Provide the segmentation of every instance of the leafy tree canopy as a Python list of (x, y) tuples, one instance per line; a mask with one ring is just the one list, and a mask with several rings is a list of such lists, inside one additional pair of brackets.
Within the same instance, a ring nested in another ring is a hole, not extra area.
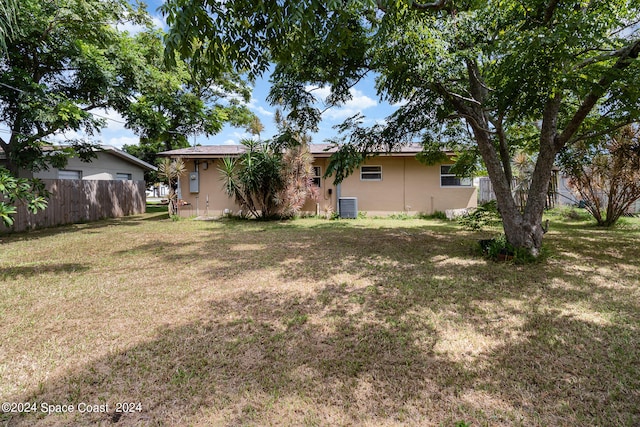
[[(447, 144), (461, 150), (470, 147), (482, 158), (494, 186), (507, 237), (512, 246), (528, 248), (535, 256), (542, 243), (541, 219), (551, 171), (557, 153), (566, 146), (636, 120), (640, 115), (640, 66), (637, 58), (640, 51), (639, 18), (640, 6), (636, 1), (533, 0), (521, 1), (437, 0), (427, 4), (410, 0), (284, 1), (275, 2), (236, 0), (221, 2), (191, 2), (187, 0), (169, 0), (164, 7), (171, 30), (166, 42), (186, 55), (197, 43), (201, 48), (192, 56), (194, 67), (233, 66), (254, 75), (262, 72), (270, 61), (277, 63), (271, 97), (291, 110), (290, 118), (311, 130), (321, 117), (307, 86), (331, 86), (330, 103), (340, 104), (350, 97), (349, 88), (371, 71), (377, 72), (377, 89), (382, 99), (405, 104), (382, 125), (366, 128), (354, 118), (342, 127), (355, 150), (338, 151), (360, 155), (411, 141), (421, 141), (433, 152), (433, 146)], [(510, 162), (514, 152), (524, 150), (534, 154), (536, 161), (525, 208), (520, 212), (511, 193), (512, 172)], [(346, 166), (354, 164), (347, 159), (337, 159)]]
[[(116, 24), (130, 21), (143, 24), (148, 17), (141, 11), (134, 10), (127, 1), (65, 0), (46, 1), (22, 0), (16, 4), (14, 33), (5, 54), (0, 61), (0, 120), (12, 133), (0, 138), (0, 146), (8, 156), (8, 166), (14, 173), (20, 168), (35, 170), (46, 168), (49, 163), (63, 161), (58, 157), (43, 154), (43, 138), (60, 131), (83, 130), (91, 136), (104, 125), (104, 119), (88, 113), (91, 109), (112, 107), (122, 109), (127, 103), (135, 85), (136, 73), (129, 60), (134, 54), (128, 48), (129, 36), (116, 30)], [(81, 154), (91, 151), (80, 149)]]
[[(158, 152), (189, 147), (189, 135), (202, 135), (209, 136), (220, 132), (226, 123), (236, 126), (251, 126), (257, 119), (246, 106), (251, 94), (248, 84), (236, 73), (231, 72), (211, 74), (197, 72), (184, 61), (177, 59), (172, 67), (167, 67), (164, 60), (164, 50), (163, 35), (161, 31), (140, 33), (132, 41), (138, 46), (134, 50), (140, 54), (139, 65), (139, 91), (134, 96), (134, 100), (124, 112), (128, 127), (140, 135), (140, 144), (124, 146), (125, 151), (152, 164), (156, 162)], [(145, 175), (148, 182), (156, 182), (155, 172)]]
[[(65, 164), (68, 152), (46, 153), (46, 138), (55, 133), (81, 130), (91, 137), (106, 125), (105, 119), (93, 113), (94, 109), (115, 109), (127, 119), (127, 126), (139, 134), (144, 141), (161, 142), (171, 149), (176, 140), (184, 146), (188, 133), (212, 134), (219, 131), (225, 122), (245, 124), (253, 117), (238, 101), (249, 97), (248, 87), (238, 74), (229, 71), (219, 72), (214, 79), (207, 74), (190, 72), (183, 61), (177, 60), (177, 67), (170, 69), (165, 66), (163, 34), (152, 28), (151, 19), (143, 7), (136, 8), (126, 0), (21, 0), (15, 6), (15, 24), (12, 38), (0, 63), (0, 121), (11, 130), (10, 136), (0, 136), (0, 146), (8, 156), (8, 168), (15, 173), (19, 168), (35, 171)], [(69, 141), (78, 156), (89, 160), (95, 148), (94, 144), (83, 141)], [(137, 35), (118, 30), (118, 24), (135, 23), (148, 29)]]

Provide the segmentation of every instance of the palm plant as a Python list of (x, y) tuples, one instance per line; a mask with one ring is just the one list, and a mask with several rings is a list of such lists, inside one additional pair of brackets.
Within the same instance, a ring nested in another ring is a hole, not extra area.
[(569, 177), (569, 185), (585, 203), (585, 208), (594, 218), (599, 226), (613, 226), (622, 215), (628, 212), (634, 202), (640, 198), (640, 128), (636, 125), (628, 125), (604, 140), (596, 141), (592, 144), (583, 143), (565, 151), (560, 158), (564, 171)]
[(306, 145), (289, 148), (283, 150), (278, 143), (269, 143), (248, 139), (240, 142), (246, 147), (246, 151), (238, 159), (224, 158), (219, 169), (225, 191), (229, 196), (234, 198), (245, 213), (256, 218), (266, 219), (273, 218), (288, 218), (299, 212), (308, 196), (313, 195), (312, 174), (312, 158)]
[(527, 201), (527, 197), (533, 176), (533, 174), (535, 163), (531, 156), (523, 152), (517, 152), (512, 161), (513, 176), (512, 179), (512, 192), (513, 196), (521, 210), (524, 210)]
[(308, 198), (317, 199), (319, 191), (313, 184), (313, 157), (309, 150), (308, 145), (304, 144), (290, 148), (283, 153), (283, 173), (285, 185), (278, 197), (280, 201), (282, 216), (291, 217), (299, 213)]
[(186, 167), (183, 160), (179, 158), (172, 160), (168, 158), (164, 158), (159, 162), (158, 169), (158, 177), (162, 180), (167, 183), (170, 189), (168, 197), (169, 201), (168, 211), (170, 216), (178, 214), (178, 200), (177, 191), (179, 178), (184, 175), (186, 171)]

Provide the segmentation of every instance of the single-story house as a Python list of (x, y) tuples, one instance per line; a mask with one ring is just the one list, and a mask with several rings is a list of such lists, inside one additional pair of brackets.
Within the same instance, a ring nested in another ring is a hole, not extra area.
[[(332, 152), (330, 146), (325, 144), (313, 144), (309, 147), (314, 159), (314, 182), (320, 189), (318, 200), (308, 200), (303, 210), (310, 213), (342, 212), (343, 216), (350, 216), (363, 211), (373, 215), (381, 215), (404, 212), (409, 214), (442, 212), (453, 209), (463, 209), (477, 206), (477, 191), (470, 179), (457, 177), (449, 172), (453, 162), (429, 166), (420, 163), (415, 157), (421, 150), (421, 146), (407, 146), (390, 153), (382, 153), (367, 160), (339, 185), (335, 185), (332, 178), (323, 178)], [(194, 147), (163, 152), (159, 155), (175, 158), (182, 158), (189, 172), (179, 180), (179, 197), (182, 201), (181, 216), (217, 216), (227, 212), (237, 212), (241, 209), (224, 191), (219, 169), (222, 158), (239, 156), (246, 149), (241, 145), (212, 145)]]
[[(97, 157), (90, 162), (84, 162), (75, 157), (70, 158), (63, 169), (51, 168), (39, 172), (20, 171), (19, 176), (27, 178), (38, 178), (42, 180), (51, 194), (47, 209), (34, 214), (27, 212), (24, 206), (19, 205), (14, 224), (9, 230), (0, 224), (0, 232), (11, 231), (20, 231), (36, 228), (144, 213), (146, 208), (146, 200), (144, 174), (145, 170), (156, 170), (156, 167), (112, 146), (100, 146), (102, 150), (96, 151)], [(0, 151), (0, 167), (6, 158), (4, 152)]]
[[(114, 180), (137, 181), (144, 181), (144, 172), (148, 170), (156, 170), (156, 167), (115, 147), (106, 145), (100, 145), (100, 151), (96, 151), (96, 157), (89, 162), (84, 162), (76, 157), (69, 158), (67, 164), (63, 169), (51, 168), (45, 170), (32, 173), (27, 171), (21, 171), (19, 176), (28, 178), (53, 179), (96, 180)], [(5, 153), (0, 152), (0, 166)], [(55, 150), (56, 146), (50, 149)]]

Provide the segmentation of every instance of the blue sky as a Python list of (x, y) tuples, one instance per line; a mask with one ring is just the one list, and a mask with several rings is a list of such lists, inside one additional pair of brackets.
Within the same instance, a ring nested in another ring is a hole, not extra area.
[[(342, 123), (344, 119), (361, 112), (366, 118), (366, 123), (371, 124), (384, 119), (395, 110), (395, 107), (379, 100), (376, 94), (374, 76), (369, 76), (361, 81), (352, 91), (353, 99), (340, 108), (333, 108), (325, 112), (318, 132), (312, 135), (312, 143), (323, 143), (325, 139), (337, 136), (333, 126)], [(265, 128), (261, 136), (264, 140), (273, 136), (275, 132), (274, 115), (275, 108), (270, 105), (266, 100), (270, 87), (269, 76), (266, 75), (256, 81), (249, 107), (260, 119)], [(230, 127), (225, 127), (221, 133), (211, 137), (197, 136), (196, 141), (202, 145), (223, 144), (237, 144), (241, 138), (250, 136), (242, 129)], [(157, 8), (164, 2), (160, 0), (147, 0), (148, 11), (153, 16), (156, 23), (166, 29), (166, 25), (163, 18)], [(120, 141), (118, 138), (131, 138), (133, 135), (125, 136), (126, 132), (120, 131), (117, 136), (111, 137), (112, 133), (110, 129), (104, 133), (106, 138), (113, 137), (111, 145), (119, 145)], [(329, 87), (313, 91), (320, 99), (329, 94)]]
[[(312, 143), (319, 144), (328, 138), (335, 137), (337, 133), (333, 127), (354, 114), (361, 113), (366, 117), (365, 124), (371, 124), (383, 120), (396, 108), (381, 101), (377, 97), (374, 85), (374, 76), (368, 76), (359, 83), (352, 91), (353, 99), (341, 107), (329, 109), (325, 112), (318, 132), (312, 135)], [(112, 109), (93, 112), (107, 119), (106, 126), (101, 133), (90, 138), (103, 144), (121, 147), (125, 144), (133, 145), (138, 143), (139, 137), (125, 127), (124, 119)], [(260, 119), (264, 126), (264, 130), (260, 136), (264, 139), (268, 139), (275, 134), (274, 113), (275, 109), (265, 100), (270, 89), (269, 76), (266, 75), (256, 81), (249, 107)], [(196, 135), (196, 142), (203, 145), (226, 144), (238, 144), (241, 139), (250, 135), (243, 129), (227, 126), (218, 134), (208, 138), (203, 135)], [(164, 19), (158, 9), (164, 0), (146, 0), (148, 10), (157, 26), (167, 29)], [(86, 134), (74, 132), (64, 132), (48, 138), (51, 142), (63, 142), (70, 139), (89, 138)], [(321, 103), (321, 99), (329, 93), (329, 87), (314, 90), (314, 94), (319, 98), (320, 108), (324, 108)], [(133, 33), (142, 29), (131, 25), (119, 28)]]

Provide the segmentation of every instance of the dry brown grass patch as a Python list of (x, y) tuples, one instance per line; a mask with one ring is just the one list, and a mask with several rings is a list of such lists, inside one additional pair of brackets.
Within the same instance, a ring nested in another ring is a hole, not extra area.
[[(551, 256), (545, 264), (520, 266), (491, 263), (475, 256), (470, 245), (480, 237), (447, 223), (421, 220), (295, 221), (288, 223), (169, 221), (147, 221), (140, 217), (4, 237), (0, 265), (0, 334), (0, 396), (3, 401), (67, 404), (110, 404), (109, 413), (55, 415), (2, 413), (0, 420), (9, 425), (382, 425), (452, 425), (463, 420), (474, 425), (639, 425), (640, 289), (637, 260), (638, 229), (591, 232), (590, 227), (557, 227), (547, 236)], [(115, 415), (115, 402), (142, 402), (142, 412)], [(593, 238), (605, 249), (600, 251), (590, 244)]]

